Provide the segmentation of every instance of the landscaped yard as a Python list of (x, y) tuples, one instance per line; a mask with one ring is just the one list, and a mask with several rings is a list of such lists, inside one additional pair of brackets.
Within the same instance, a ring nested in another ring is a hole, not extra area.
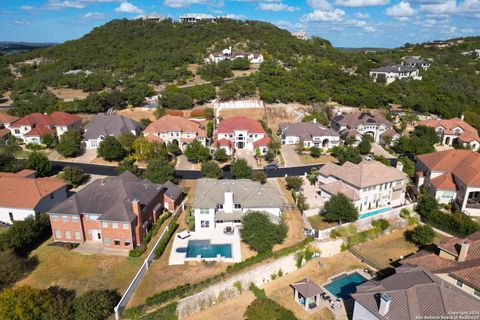
[(315, 158), (307, 154), (300, 154), (299, 157), (300, 161), (305, 164), (317, 164), (322, 163), (335, 162), (336, 160), (336, 158), (330, 155), (322, 155), (319, 157)]
[(313, 229), (322, 230), (327, 229), (331, 227), (339, 225), (337, 224), (339, 223), (332, 222), (328, 222), (323, 220), (323, 218), (319, 215), (315, 215), (307, 218), (311, 225)]
[(35, 270), (25, 278), (16, 284), (19, 285), (28, 285), (39, 288), (47, 288), (55, 285), (76, 290), (78, 294), (91, 289), (117, 289), (122, 293), (126, 290), (131, 280), (136, 273), (143, 262), (143, 259), (135, 259), (115, 256), (99, 255), (83, 255), (60, 247), (48, 246), (51, 240), (44, 243), (30, 254), (38, 257), (39, 263)]

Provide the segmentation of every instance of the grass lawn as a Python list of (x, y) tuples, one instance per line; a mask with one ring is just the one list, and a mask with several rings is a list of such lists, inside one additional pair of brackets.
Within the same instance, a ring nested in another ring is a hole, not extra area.
[(311, 225), (313, 229), (322, 230), (327, 229), (331, 227), (339, 225), (337, 224), (339, 223), (332, 222), (328, 222), (324, 221), (322, 217), (319, 215), (315, 215), (307, 218)]
[(300, 154), (298, 156), (301, 162), (307, 165), (310, 164), (318, 164), (322, 163), (335, 162), (336, 160), (336, 158), (330, 155), (321, 155), (320, 157), (316, 158), (306, 154)]
[(47, 288), (54, 285), (76, 290), (78, 294), (91, 289), (117, 289), (123, 294), (144, 260), (123, 257), (102, 255), (84, 255), (58, 247), (48, 246), (49, 240), (44, 243), (30, 254), (38, 257), (39, 263), (35, 270), (25, 278), (16, 284), (19, 285), (28, 285), (39, 288)]

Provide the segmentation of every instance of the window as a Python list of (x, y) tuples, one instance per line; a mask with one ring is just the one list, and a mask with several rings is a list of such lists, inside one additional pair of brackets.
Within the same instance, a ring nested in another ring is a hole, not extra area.
[(58, 215), (56, 214), (52, 214), (51, 217), (52, 217), (52, 221), (58, 221)]
[(110, 244), (110, 240), (111, 239), (107, 238), (102, 239), (104, 240), (104, 245), (109, 246)]
[(57, 230), (55, 230), (55, 237), (56, 239), (61, 238), (62, 238), (61, 231)]
[(65, 231), (65, 238), (67, 239), (71, 239), (71, 232), (69, 231)]
[(219, 209), (223, 209), (223, 204), (217, 204), (216, 208)]
[(123, 229), (129, 229), (129, 224), (127, 223), (123, 223)]
[(207, 208), (201, 208), (200, 210), (200, 214), (209, 214), (209, 209)]
[(78, 222), (78, 216), (75, 216), (75, 215), (71, 217), (73, 223), (74, 222)]
[(102, 228), (108, 228), (109, 227), (108, 222), (102, 222)]
[(99, 216), (97, 215), (89, 215), (89, 219), (93, 221), (97, 220)]
[(209, 228), (209, 221), (207, 220), (202, 220), (201, 223), (201, 228)]
[(473, 294), (478, 297), (480, 297), (480, 290), (478, 290), (474, 289)]
[(51, 193), (50, 195), (50, 199), (53, 199), (54, 197), (54, 193)]
[(459, 288), (463, 288), (463, 282), (462, 282), (458, 280), (456, 280), (455, 285), (459, 287)]
[(130, 239), (124, 239), (124, 245), (126, 246), (130, 246)]
[(234, 204), (234, 208), (236, 209), (240, 209), (241, 208), (241, 204)]
[(20, 130), (19, 129), (15, 129), (15, 134), (20, 134)]
[(81, 237), (80, 232), (76, 231), (75, 234), (75, 239), (77, 240), (81, 240)]
[(62, 215), (62, 221), (67, 222), (68, 222), (68, 216), (66, 215)]
[(119, 246), (121, 243), (119, 239), (114, 239), (114, 245)]
[(117, 222), (113, 222), (112, 224), (112, 228), (117, 229), (118, 229), (118, 223)]

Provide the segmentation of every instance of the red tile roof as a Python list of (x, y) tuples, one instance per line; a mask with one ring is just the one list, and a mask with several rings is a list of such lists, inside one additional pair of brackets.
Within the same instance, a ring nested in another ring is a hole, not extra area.
[(53, 130), (48, 128), (44, 126), (37, 126), (25, 134), (25, 136), (37, 136), (39, 137), (44, 134), (53, 134), (54, 132)]
[(250, 133), (261, 133), (266, 134), (266, 132), (258, 121), (248, 118), (241, 116), (237, 116), (239, 117), (234, 117), (222, 120), (219, 124), (217, 128), (217, 133), (232, 133), (236, 130), (246, 130)]
[(431, 183), (435, 186), (436, 190), (445, 190), (456, 191), (456, 186), (453, 180), (452, 174), (451, 173), (447, 173), (442, 175), (441, 175), (433, 179), (431, 179)]
[(257, 146), (268, 146), (268, 145), (270, 142), (270, 138), (267, 136), (266, 136), (261, 139), (254, 142), (254, 146), (256, 147)]
[(2, 128), (1, 130), (0, 128), (0, 138), (6, 137), (6, 136), (10, 134), (10, 130), (6, 128)]
[(66, 126), (71, 125), (79, 121), (81, 121), (81, 119), (79, 116), (70, 114), (62, 111), (57, 111), (55, 112), (54, 112), (49, 115), (50, 117), (53, 121), (54, 125), (61, 125)]
[(155, 142), (162, 143), (165, 141), (162, 138), (153, 134), (149, 134), (145, 136), (145, 137), (148, 142)]
[[(455, 134), (454, 129), (458, 127), (462, 129), (463, 131), (468, 133), (461, 139), (465, 142), (475, 141), (473, 140), (480, 141), (480, 137), (478, 135), (478, 131), (468, 123), (458, 118), (451, 118), (453, 119), (437, 120), (427, 120), (421, 121), (417, 124), (420, 125), (427, 126), (431, 127), (436, 128), (442, 127), (444, 129), (444, 133), (451, 135)], [(470, 139), (472, 140), (465, 140), (462, 139)]]
[(200, 125), (198, 122), (171, 115), (166, 115), (153, 122), (145, 128), (144, 133), (153, 133), (176, 132), (186, 132), (199, 133), (204, 130), (200, 129)]
[(60, 111), (56, 111), (49, 115), (44, 114), (40, 113), (33, 113), (25, 116), (12, 123), (11, 127), (30, 126), (38, 126), (51, 127), (57, 125), (61, 125), (65, 126), (74, 124), (76, 122), (82, 119), (78, 116), (74, 115), (64, 112)]
[(18, 118), (19, 117), (12, 116), (5, 113), (0, 113), (0, 123), (2, 124), (7, 123), (11, 123), (17, 120)]
[(225, 138), (223, 138), (217, 141), (216, 142), (217, 145), (220, 146), (232, 146), (233, 143), (229, 140)]

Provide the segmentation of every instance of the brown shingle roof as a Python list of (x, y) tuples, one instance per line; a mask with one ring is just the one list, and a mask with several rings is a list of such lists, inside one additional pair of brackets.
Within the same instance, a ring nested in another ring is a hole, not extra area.
[(353, 188), (346, 184), (342, 181), (336, 181), (334, 182), (322, 185), (319, 186), (320, 189), (326, 192), (331, 195), (342, 193), (346, 195), (350, 200), (355, 201), (360, 200), (360, 198), (357, 192)]

